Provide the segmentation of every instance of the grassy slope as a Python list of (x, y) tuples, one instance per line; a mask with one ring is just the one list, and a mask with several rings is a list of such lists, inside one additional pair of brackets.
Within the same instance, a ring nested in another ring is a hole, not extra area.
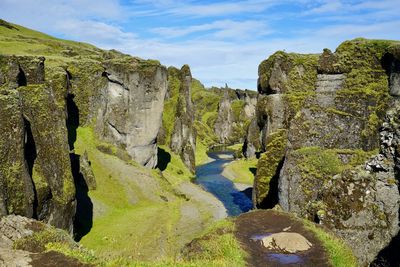
[[(46, 67), (50, 67), (57, 66), (65, 62), (70, 62), (73, 56), (75, 58), (82, 58), (98, 60), (103, 51), (90, 44), (59, 39), (21, 26), (5, 22), (0, 19), (0, 54), (40, 56), (44, 56), (46, 59)], [(4, 27), (5, 24), (10, 27)]]
[[(126, 162), (113, 155), (104, 154), (96, 149), (99, 144), (90, 128), (79, 128), (77, 142), (75, 143), (76, 153), (81, 154), (87, 151), (92, 168), (96, 177), (97, 189), (88, 193), (94, 205), (94, 221), (92, 230), (81, 240), (82, 245), (95, 250), (97, 255), (111, 259), (123, 256), (136, 260), (159, 260), (174, 257), (178, 254), (183, 245), (199, 234), (201, 229), (198, 224), (207, 225), (211, 222), (211, 215), (195, 200), (187, 199), (175, 191), (176, 186), (183, 182), (189, 182), (191, 175), (178, 157), (171, 153), (171, 161), (162, 177), (158, 170), (149, 170), (142, 167), (133, 162)], [(187, 209), (195, 211), (196, 216), (181, 218), (183, 206)]]

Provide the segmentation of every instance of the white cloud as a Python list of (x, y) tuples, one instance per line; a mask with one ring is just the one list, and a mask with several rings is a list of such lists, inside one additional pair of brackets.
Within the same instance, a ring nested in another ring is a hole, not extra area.
[(259, 13), (270, 7), (282, 2), (278, 0), (257, 0), (235, 1), (222, 1), (211, 3), (199, 4), (194, 1), (172, 1), (166, 0), (162, 1), (150, 0), (140, 0), (138, 1), (133, 1), (134, 3), (141, 4), (146, 6), (150, 5), (153, 10), (156, 9), (160, 13), (154, 12), (148, 12), (153, 15), (161, 13), (183, 16), (208, 17), (213, 16), (223, 16), (241, 13), (245, 13), (254, 12)]
[[(290, 0), (284, 3), (301, 3), (311, 7), (313, 14), (300, 11), (294, 15), (310, 20), (317, 18), (312, 28), (294, 24), (285, 28), (274, 28), (271, 18), (278, 24), (287, 22), (286, 13), (267, 13), (268, 8), (283, 2), (277, 0), (265, 1), (242, 1), (219, 2), (201, 6), (198, 1), (146, 0), (135, 1), (136, 5), (129, 7), (122, 5), (116, 0), (97, 0), (96, 2), (88, 0), (55, 1), (47, 0), (0, 0), (0, 16), (5, 19), (32, 28), (69, 39), (88, 42), (106, 49), (113, 48), (139, 57), (157, 59), (166, 65), (180, 66), (187, 63), (191, 66), (193, 75), (207, 86), (222, 86), (227, 82), (231, 87), (256, 89), (257, 69), (260, 62), (278, 49), (290, 52), (311, 53), (320, 52), (324, 46), (334, 50), (338, 44), (347, 39), (358, 37), (396, 39), (400, 37), (400, 20), (396, 18), (400, 8), (399, 0), (364, 1), (358, 4), (346, 3), (346, 8), (340, 8), (340, 2), (301, 0)], [(136, 32), (129, 32), (121, 26), (133, 15), (146, 16), (165, 13), (170, 19), (188, 20), (189, 26), (169, 27), (167, 26), (152, 28), (143, 25), (144, 29), (158, 34), (158, 39), (151, 39)], [(240, 17), (243, 13), (252, 15), (246, 18)], [(171, 37), (185, 40), (178, 43)], [(204, 16), (207, 20), (197, 19)]]
[(218, 20), (211, 23), (204, 24), (184, 27), (164, 27), (156, 28), (152, 29), (153, 32), (158, 34), (166, 38), (172, 38), (179, 37), (194, 33), (204, 33), (212, 30), (212, 36), (218, 39), (232, 38), (236, 39), (240, 39), (257, 36), (261, 37), (266, 35), (272, 33), (272, 30), (267, 26), (265, 22), (252, 20), (242, 21), (222, 20)]

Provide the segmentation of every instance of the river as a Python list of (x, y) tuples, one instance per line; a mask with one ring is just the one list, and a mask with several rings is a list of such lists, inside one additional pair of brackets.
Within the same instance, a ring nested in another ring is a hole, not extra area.
[(253, 206), (251, 198), (251, 186), (241, 192), (233, 182), (222, 175), (224, 164), (231, 162), (233, 159), (233, 152), (221, 151), (219, 152), (210, 152), (208, 156), (214, 160), (196, 168), (196, 183), (202, 186), (206, 190), (211, 193), (223, 203), (229, 216), (235, 216), (247, 211), (251, 210)]

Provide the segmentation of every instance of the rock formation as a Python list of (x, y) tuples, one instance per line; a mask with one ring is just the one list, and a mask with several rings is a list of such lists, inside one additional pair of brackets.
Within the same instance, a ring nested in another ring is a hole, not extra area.
[(71, 171), (67, 135), (65, 112), (65, 104), (57, 103), (52, 85), (44, 82), (44, 58), (26, 57), (12, 57), (2, 56), (0, 61), (2, 82), (1, 89), (1, 100), (0, 110), (1, 114), (0, 151), (1, 155), (0, 164), (1, 215), (14, 214), (38, 218), (62, 229), (72, 230), (72, 221), (75, 210), (75, 189)]
[(38, 219), (71, 232), (76, 208), (75, 185), (81, 174), (86, 181), (86, 186), (93, 189), (97, 186), (87, 157), (75, 155), (74, 146), (77, 136), (77, 127), (82, 126), (93, 126), (96, 130), (98, 137), (126, 151), (132, 159), (148, 167), (155, 167), (157, 163), (157, 148), (156, 139), (161, 122), (166, 85), (166, 69), (156, 61), (146, 61), (112, 51), (103, 53), (94, 61), (82, 59), (55, 66), (45, 66), (45, 57), (13, 56), (0, 56), (0, 112), (2, 119), (0, 123), (0, 215), (16, 214)]
[(180, 71), (180, 85), (178, 99), (175, 116), (175, 120), (173, 130), (171, 137), (170, 146), (171, 150), (180, 155), (182, 160), (193, 174), (195, 171), (195, 157), (196, 135), (193, 125), (194, 121), (194, 107), (191, 98), (191, 88), (192, 78), (189, 66), (184, 64)]
[(41, 266), (71, 266), (75, 267), (93, 266), (88, 264), (85, 264), (74, 258), (55, 251), (46, 251), (46, 246), (50, 244), (57, 245), (67, 248), (71, 251), (79, 251), (79, 244), (75, 243), (72, 239), (66, 232), (59, 230), (37, 221), (20, 216), (10, 215), (0, 218), (0, 266), (16, 266), (20, 267)]
[[(257, 109), (258, 128), (252, 127), (251, 135), (256, 136), (259, 132), (261, 143), (258, 147), (263, 152), (259, 161), (253, 194), (254, 204), (259, 207), (271, 207), (278, 203), (284, 210), (325, 225), (343, 238), (351, 246), (361, 265), (369, 264), (383, 247), (384, 248), (399, 231), (399, 212), (400, 198), (397, 183), (397, 128), (396, 119), (399, 115), (396, 94), (398, 63), (393, 49), (394, 45), (389, 42), (358, 39), (342, 43), (334, 54), (326, 49), (322, 55), (301, 55), (278, 52), (260, 64), (258, 89), (260, 94)], [(253, 142), (257, 145), (257, 138), (247, 138)]]
[(107, 77), (107, 86), (102, 90), (97, 115), (96, 128), (102, 138), (107, 141), (121, 147), (125, 148), (131, 157), (140, 164), (153, 169), (157, 164), (157, 144), (156, 139), (160, 128), (162, 117), (164, 99), (167, 88), (167, 73), (165, 68), (158, 64), (141, 64), (132, 60), (129, 62), (120, 62), (110, 61), (105, 63), (106, 69), (103, 75)]
[(212, 89), (222, 96), (218, 108), (218, 114), (214, 126), (214, 131), (219, 140), (219, 143), (224, 144), (242, 143), (246, 134), (246, 130), (248, 127), (252, 118), (254, 118), (256, 109), (257, 97), (254, 92), (247, 90), (233, 90), (229, 88), (222, 89)]

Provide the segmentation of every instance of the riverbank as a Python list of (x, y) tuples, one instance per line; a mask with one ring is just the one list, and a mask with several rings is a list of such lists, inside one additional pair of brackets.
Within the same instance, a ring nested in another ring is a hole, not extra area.
[(222, 175), (230, 180), (235, 183), (245, 184), (250, 186), (252, 187), (253, 186), (254, 178), (256, 172), (257, 164), (257, 159), (237, 159), (228, 163), (227, 163), (223, 166), (223, 170)]

